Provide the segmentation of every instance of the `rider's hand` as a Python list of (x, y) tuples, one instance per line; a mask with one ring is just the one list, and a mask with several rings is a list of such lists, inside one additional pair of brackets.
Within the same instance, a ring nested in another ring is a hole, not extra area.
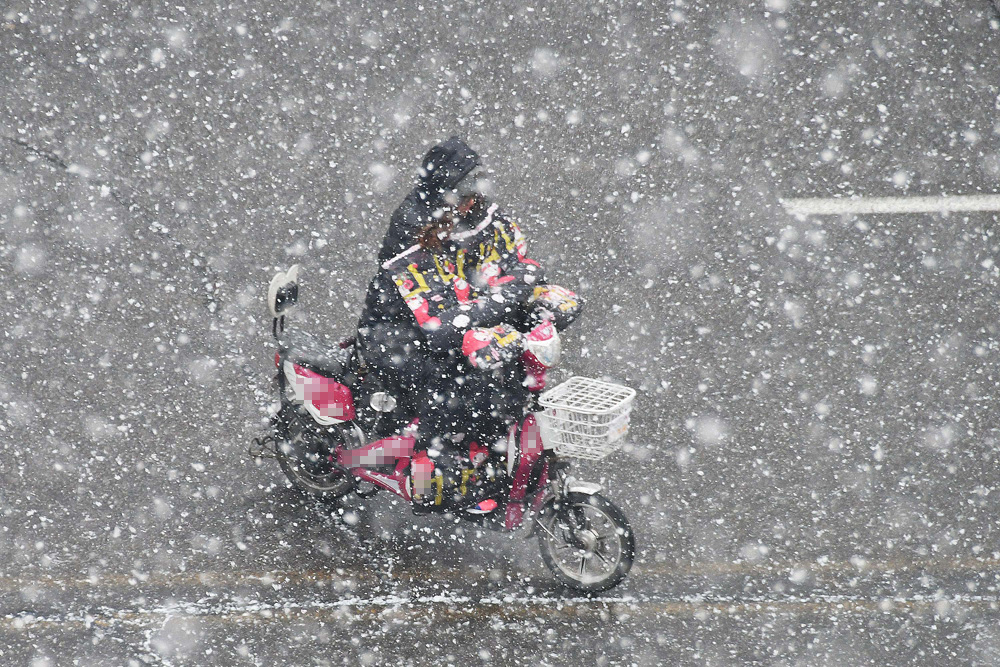
[(556, 285), (544, 285), (536, 287), (528, 302), (531, 307), (531, 319), (535, 322), (551, 321), (558, 330), (563, 330), (579, 316), (583, 306), (582, 299), (574, 292)]
[(510, 326), (502, 324), (491, 328), (472, 328), (464, 334), (462, 350), (473, 367), (483, 370), (493, 370), (499, 368), (506, 363), (519, 357), (523, 348), (523, 338), (521, 334)]

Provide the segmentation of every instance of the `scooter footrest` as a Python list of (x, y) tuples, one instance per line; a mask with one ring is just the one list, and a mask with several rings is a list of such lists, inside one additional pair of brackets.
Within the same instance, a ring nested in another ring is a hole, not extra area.
[(476, 515), (483, 515), (491, 513), (498, 507), (498, 503), (492, 499), (487, 499), (480, 502), (476, 505), (465, 510), (466, 513)]

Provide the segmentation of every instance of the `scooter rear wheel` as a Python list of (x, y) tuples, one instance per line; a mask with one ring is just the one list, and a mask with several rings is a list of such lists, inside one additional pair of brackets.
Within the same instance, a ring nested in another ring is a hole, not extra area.
[(567, 587), (588, 593), (605, 591), (619, 584), (628, 573), (634, 561), (635, 549), (634, 534), (626, 517), (617, 506), (599, 494), (569, 493), (566, 497), (548, 503), (538, 517), (539, 545), (542, 558), (557, 580)]
[(276, 447), (276, 457), (282, 470), (291, 483), (302, 492), (324, 500), (333, 500), (349, 493), (355, 488), (355, 479), (333, 461), (334, 449), (338, 444), (344, 444), (344, 433), (342, 428), (323, 429), (308, 422), (304, 416), (296, 414), (286, 419), (287, 426)]

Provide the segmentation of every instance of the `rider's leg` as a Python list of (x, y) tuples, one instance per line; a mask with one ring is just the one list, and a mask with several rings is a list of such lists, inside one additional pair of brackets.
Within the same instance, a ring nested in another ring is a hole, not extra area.
[(451, 467), (442, 455), (449, 442), (449, 435), (454, 432), (456, 373), (448, 361), (428, 365), (421, 385), (414, 398), (419, 423), (417, 429), (417, 440), (414, 448), (415, 456), (411, 466), (412, 489), (415, 504), (431, 506), (441, 505), (445, 501), (443, 485), (445, 471)]
[(511, 377), (520, 377), (513, 368), (503, 375), (471, 371), (462, 360), (449, 359), (428, 368), (422, 388), (417, 397), (419, 423), (415, 452), (426, 452), (426, 457), (417, 457), (419, 464), (410, 470), (414, 481), (414, 493), (419, 495), (418, 504), (435, 505), (461, 503), (489, 494), (493, 488), (483, 471), (476, 472), (477, 459), (481, 463), (481, 447), (490, 448), (506, 434), (508, 425), (513, 422), (524, 403), (524, 388), (518, 383), (511, 383)]
[(492, 391), (489, 381), (479, 374), (466, 375), (464, 366), (445, 363), (439, 365), (430, 373), (418, 398), (419, 422), (415, 450), (426, 455), (416, 457), (411, 468), (415, 500), (419, 505), (448, 506), (460, 503), (479, 492), (482, 485), (475, 468), (486, 456), (480, 443), (491, 442), (477, 436), (482, 430), (482, 425), (490, 421)]

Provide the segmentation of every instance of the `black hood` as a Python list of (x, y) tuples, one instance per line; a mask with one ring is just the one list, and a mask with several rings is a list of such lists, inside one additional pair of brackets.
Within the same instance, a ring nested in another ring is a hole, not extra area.
[(422, 163), (419, 183), (393, 214), (379, 254), (380, 264), (415, 244), (420, 230), (433, 221), (433, 212), (444, 204), (442, 197), (443, 193), (452, 189), (479, 164), (479, 156), (460, 138), (454, 136), (429, 150)]
[(432, 195), (451, 190), (457, 187), (460, 181), (480, 164), (478, 154), (467, 144), (457, 136), (452, 136), (447, 140), (432, 147), (424, 157), (420, 172), (420, 179), (423, 190)]

